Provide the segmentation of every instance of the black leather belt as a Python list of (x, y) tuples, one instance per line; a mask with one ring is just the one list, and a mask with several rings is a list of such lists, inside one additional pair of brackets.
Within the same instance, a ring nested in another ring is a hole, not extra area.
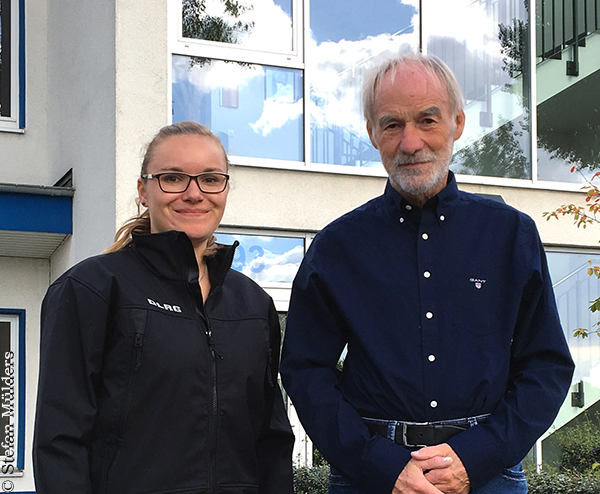
[[(461, 432), (471, 427), (468, 422), (453, 424), (424, 424), (404, 423), (400, 422), (393, 426), (395, 428), (394, 441), (396, 444), (411, 448), (415, 448), (438, 445), (444, 443)], [(388, 424), (382, 424), (365, 422), (372, 436), (376, 434), (386, 438), (389, 436), (389, 428)]]

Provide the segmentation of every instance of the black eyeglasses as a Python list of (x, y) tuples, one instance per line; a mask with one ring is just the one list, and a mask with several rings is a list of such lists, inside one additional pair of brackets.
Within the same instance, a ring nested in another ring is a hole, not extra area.
[(228, 174), (216, 172), (206, 172), (195, 175), (191, 175), (183, 172), (165, 172), (154, 174), (145, 174), (140, 177), (143, 179), (157, 179), (160, 189), (166, 193), (180, 193), (185, 192), (188, 188), (192, 179), (194, 179), (200, 190), (204, 193), (214, 194), (223, 192), (227, 185), (229, 178)]

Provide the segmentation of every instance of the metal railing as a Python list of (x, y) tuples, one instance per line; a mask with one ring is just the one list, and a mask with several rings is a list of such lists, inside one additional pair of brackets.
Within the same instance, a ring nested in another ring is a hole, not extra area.
[(327, 163), (359, 167), (368, 166), (380, 160), (378, 152), (373, 148), (369, 141), (361, 137), (353, 131), (345, 127), (337, 125), (321, 126), (315, 124), (311, 125), (312, 147), (312, 162), (317, 163)]
[(567, 61), (567, 75), (577, 76), (579, 71), (579, 47), (585, 47), (587, 37), (600, 29), (600, 0), (541, 0), (536, 3), (537, 12), (536, 13), (538, 25), (537, 34), (537, 57), (542, 60), (551, 59), (561, 59), (563, 51), (569, 47), (573, 47), (572, 60)]

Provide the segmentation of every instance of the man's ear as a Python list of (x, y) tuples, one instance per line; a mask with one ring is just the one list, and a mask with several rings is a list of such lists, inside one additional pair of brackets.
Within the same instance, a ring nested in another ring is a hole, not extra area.
[(376, 140), (370, 121), (367, 121), (366, 127), (367, 127), (368, 134), (371, 142), (375, 149), (378, 149), (377, 141)]
[(455, 119), (455, 126), (454, 141), (458, 140), (461, 136), (463, 132), (465, 125), (465, 118), (466, 120), (465, 114), (463, 110), (461, 110), (456, 114)]

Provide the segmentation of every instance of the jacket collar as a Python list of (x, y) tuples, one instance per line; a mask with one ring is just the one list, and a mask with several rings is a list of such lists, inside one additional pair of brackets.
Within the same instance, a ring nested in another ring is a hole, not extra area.
[[(132, 249), (142, 260), (147, 267), (159, 278), (177, 281), (185, 281), (189, 283), (197, 283), (199, 275), (197, 263), (192, 243), (188, 236), (184, 232), (174, 231), (149, 234), (133, 233)], [(236, 248), (239, 243), (235, 242), (232, 246), (220, 245), (215, 255), (207, 259), (207, 265), (212, 287), (214, 288), (223, 284), (225, 277), (231, 266)]]

